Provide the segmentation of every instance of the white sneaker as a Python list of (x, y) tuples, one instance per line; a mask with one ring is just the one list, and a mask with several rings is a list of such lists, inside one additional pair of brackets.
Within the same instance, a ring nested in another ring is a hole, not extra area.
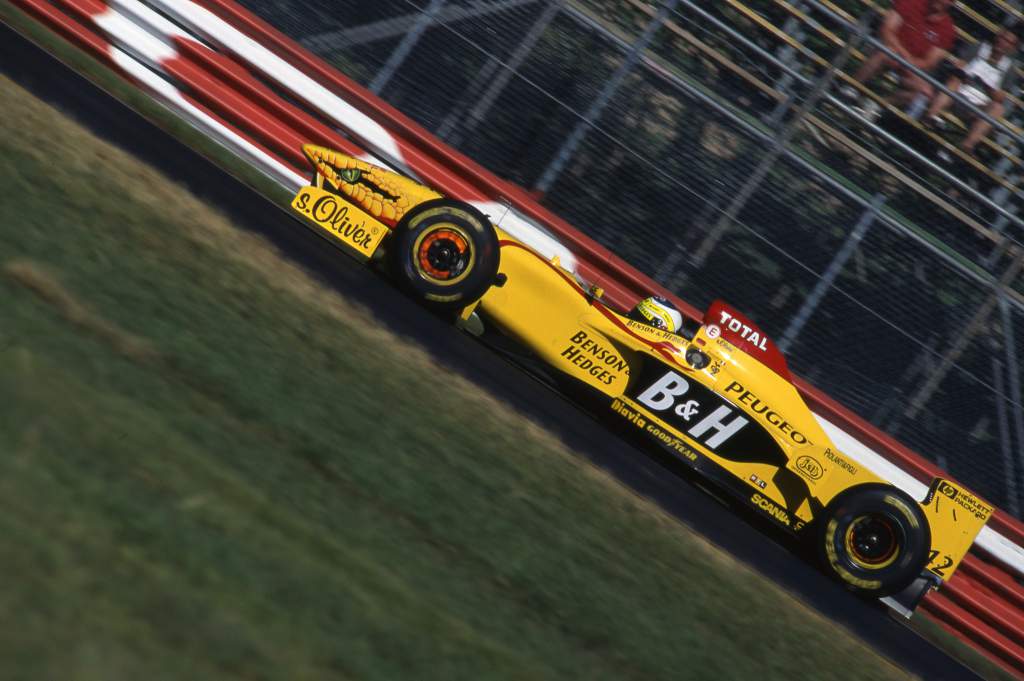
[(874, 99), (867, 99), (860, 107), (854, 108), (868, 123), (876, 123), (881, 116), (882, 108)]
[(854, 103), (860, 98), (860, 92), (851, 85), (842, 85), (838, 90), (839, 95), (850, 103)]

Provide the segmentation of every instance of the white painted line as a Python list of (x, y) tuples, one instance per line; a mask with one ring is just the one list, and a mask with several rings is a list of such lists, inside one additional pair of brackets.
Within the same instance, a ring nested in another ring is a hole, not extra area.
[(204, 8), (188, 0), (147, 0), (150, 4), (162, 10), (205, 39), (230, 51), (268, 76), (360, 139), (372, 151), (396, 166), (405, 168), (404, 158), (397, 142), (384, 127), (278, 56)]
[[(108, 0), (108, 4), (112, 11), (116, 11), (130, 21), (159, 39), (170, 38), (184, 38), (194, 42), (198, 38), (184, 31), (177, 25), (137, 0)], [(167, 43), (172, 44), (169, 39)]]
[(113, 61), (123, 70), (191, 124), (257, 168), (274, 181), (288, 189), (295, 191), (308, 183), (307, 179), (295, 173), (262, 150), (242, 137), (225, 125), (191, 103), (169, 82), (127, 53), (113, 46), (110, 51)]
[(169, 40), (157, 37), (111, 8), (105, 12), (93, 16), (92, 20), (109, 38), (113, 44), (153, 68), (159, 68), (162, 61), (176, 57), (177, 53)]
[(561, 267), (571, 272), (576, 272), (576, 257), (570, 250), (545, 231), (538, 229), (534, 223), (523, 217), (507, 205), (493, 202), (470, 202), (492, 220), (495, 224), (515, 238), (529, 246), (549, 260), (558, 256)]

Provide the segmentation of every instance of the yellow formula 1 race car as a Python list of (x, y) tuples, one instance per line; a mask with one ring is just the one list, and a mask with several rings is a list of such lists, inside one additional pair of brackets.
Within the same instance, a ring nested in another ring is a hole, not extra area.
[(915, 500), (836, 448), (793, 386), (783, 355), (753, 322), (721, 301), (713, 303), (701, 322), (669, 332), (656, 316), (630, 317), (602, 302), (599, 291), (580, 282), (574, 275), (504, 232), (476, 209), (393, 172), (331, 150), (309, 145), (303, 149), (316, 170), (312, 184), (299, 190), (291, 207), (322, 235), (384, 270), (405, 290), (428, 305), (494, 329), (523, 347), (554, 375), (588, 394), (600, 415), (662, 449), (750, 507), (774, 525), (810, 544), (824, 568), (852, 590), (868, 596), (893, 596), (891, 603), (909, 613), (926, 591), (952, 576), (993, 508), (952, 480), (934, 479), (924, 500)]

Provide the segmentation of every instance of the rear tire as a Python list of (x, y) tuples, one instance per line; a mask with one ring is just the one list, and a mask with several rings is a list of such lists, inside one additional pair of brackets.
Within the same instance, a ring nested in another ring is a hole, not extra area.
[(410, 294), (435, 309), (446, 311), (465, 307), (480, 298), (497, 279), (500, 256), (497, 235), (488, 218), (470, 204), (450, 199), (436, 199), (420, 204), (407, 213), (395, 228), (390, 245), (389, 256), (393, 272), (399, 284)]
[(884, 485), (866, 485), (848, 490), (830, 504), (819, 525), (816, 542), (819, 557), (827, 571), (845, 584), (849, 589), (866, 596), (883, 597), (900, 591), (918, 577), (926, 565), (931, 544), (930, 529), (921, 508), (911, 497), (895, 487)]

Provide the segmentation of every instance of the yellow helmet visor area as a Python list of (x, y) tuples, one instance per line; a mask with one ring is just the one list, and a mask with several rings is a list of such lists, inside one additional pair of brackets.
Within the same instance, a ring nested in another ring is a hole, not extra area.
[(676, 325), (669, 312), (659, 305), (652, 298), (646, 298), (637, 305), (636, 311), (648, 320), (652, 326), (674, 332)]

